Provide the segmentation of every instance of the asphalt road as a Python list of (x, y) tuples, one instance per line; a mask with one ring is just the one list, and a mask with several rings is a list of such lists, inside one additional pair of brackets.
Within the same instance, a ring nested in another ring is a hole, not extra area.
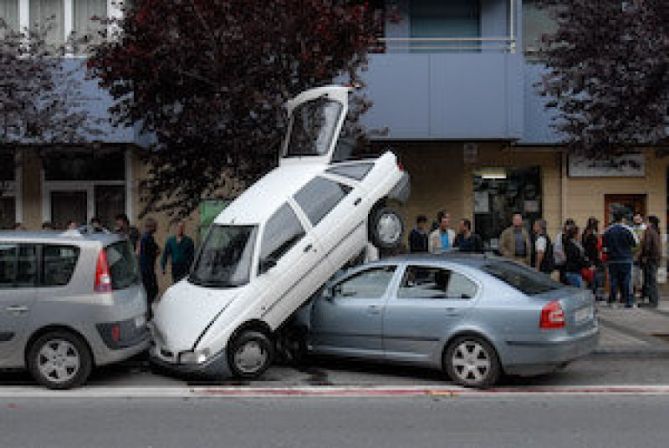
[(666, 418), (669, 410), (669, 396), (622, 396), (508, 397), (501, 398), (429, 397), (366, 399), (342, 398), (220, 399), (156, 399), (152, 400), (114, 399), (77, 401), (66, 399), (36, 400), (0, 400), (0, 431), (3, 447), (100, 447), (236, 447), (375, 447), (510, 447), (586, 447), (593, 448), (666, 447), (669, 434)]

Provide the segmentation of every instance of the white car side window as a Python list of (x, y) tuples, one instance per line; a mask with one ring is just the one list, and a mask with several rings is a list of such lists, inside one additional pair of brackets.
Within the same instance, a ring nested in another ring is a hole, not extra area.
[(315, 226), (351, 191), (351, 187), (339, 183), (331, 180), (320, 177), (316, 177), (295, 194), (294, 198), (299, 205), (304, 211), (311, 223)]
[(260, 260), (272, 259), (277, 261), (287, 252), (305, 235), (305, 231), (298, 219), (293, 210), (288, 204), (284, 204), (268, 221), (265, 227), (262, 242), (260, 256)]

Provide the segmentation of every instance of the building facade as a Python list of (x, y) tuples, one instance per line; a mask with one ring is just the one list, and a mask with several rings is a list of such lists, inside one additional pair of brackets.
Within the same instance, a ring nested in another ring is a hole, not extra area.
[(583, 227), (590, 216), (598, 218), (603, 226), (610, 221), (610, 212), (614, 205), (623, 205), (633, 212), (656, 215), (667, 224), (667, 159), (657, 157), (652, 149), (645, 149), (615, 165), (573, 158), (564, 153), (560, 137), (551, 126), (557, 112), (545, 108), (547, 99), (540, 94), (537, 86), (546, 68), (538, 56), (541, 35), (555, 29), (556, 25), (550, 15), (530, 0), (394, 0), (387, 5), (396, 8), (402, 19), (386, 22), (382, 52), (371, 55), (368, 71), (364, 75), (369, 96), (374, 105), (364, 119), (368, 129), (388, 129), (378, 143), (396, 149), (412, 176), (412, 197), (404, 212), (408, 223), (420, 213), (432, 217), (441, 209), (449, 210), (452, 220), (469, 217), (489, 247), (496, 247), (499, 234), (510, 223), (513, 212), (521, 212), (531, 221), (542, 216), (548, 221), (550, 234), (555, 235), (565, 218), (573, 218)]
[[(556, 28), (548, 14), (529, 0), (389, 0), (387, 6), (396, 9), (401, 19), (387, 21), (379, 52), (371, 53), (368, 71), (364, 72), (368, 94), (374, 105), (364, 118), (369, 129), (388, 129), (376, 143), (393, 147), (412, 176), (412, 197), (403, 211), (408, 223), (418, 214), (435, 215), (438, 210), (448, 209), (453, 219), (470, 218), (488, 246), (495, 248), (500, 231), (509, 224), (512, 212), (522, 212), (530, 221), (541, 216), (548, 220), (550, 233), (555, 235), (562, 221), (570, 216), (583, 226), (590, 215), (608, 223), (610, 209), (615, 203), (668, 221), (667, 160), (659, 157), (649, 148), (616, 168), (568, 157), (560, 146), (561, 139), (550, 126), (556, 112), (545, 108), (546, 100), (536, 88), (546, 67), (536, 55), (541, 35)], [(97, 215), (109, 226), (115, 213), (126, 213), (135, 224), (142, 207), (139, 185), (147, 170), (140, 160), (142, 137), (135, 129), (107, 126), (99, 143), (60, 151), (54, 148), (21, 148), (16, 151), (16, 165), (9, 159), (0, 171), (4, 188), (0, 203), (0, 226), (11, 227), (15, 221), (35, 230), (48, 220), (59, 227), (71, 219), (82, 223)], [(54, 16), (55, 24), (48, 38), (54, 43), (63, 43), (71, 33), (87, 33), (98, 27), (89, 17), (119, 17), (122, 13), (117, 0), (0, 0), (0, 16), (11, 26), (26, 27)], [(92, 81), (84, 81), (89, 114), (108, 120), (107, 111), (113, 100)], [(191, 233), (208, 223), (226, 202), (206, 199), (190, 221)], [(167, 231), (167, 216), (157, 216), (162, 225), (157, 238), (162, 241)], [(80, 63), (86, 51), (79, 48), (68, 57), (72, 63)]]

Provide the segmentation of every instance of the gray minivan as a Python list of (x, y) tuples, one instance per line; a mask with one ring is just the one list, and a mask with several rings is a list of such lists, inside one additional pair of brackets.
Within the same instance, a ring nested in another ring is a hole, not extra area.
[(65, 389), (81, 385), (85, 382), (93, 367), (124, 360), (147, 349), (149, 344), (149, 335), (146, 325), (146, 295), (141, 282), (137, 260), (130, 243), (123, 236), (107, 233), (86, 234), (79, 231), (61, 232), (0, 232), (0, 368), (27, 368), (36, 381), (49, 388)]

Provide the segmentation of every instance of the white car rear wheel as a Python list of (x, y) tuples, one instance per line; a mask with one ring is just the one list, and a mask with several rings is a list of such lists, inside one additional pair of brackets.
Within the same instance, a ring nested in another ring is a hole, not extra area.
[(382, 207), (372, 214), (370, 225), (370, 237), (374, 245), (382, 249), (392, 249), (396, 248), (401, 244), (404, 231), (404, 225), (401, 217), (397, 211), (388, 207)]

